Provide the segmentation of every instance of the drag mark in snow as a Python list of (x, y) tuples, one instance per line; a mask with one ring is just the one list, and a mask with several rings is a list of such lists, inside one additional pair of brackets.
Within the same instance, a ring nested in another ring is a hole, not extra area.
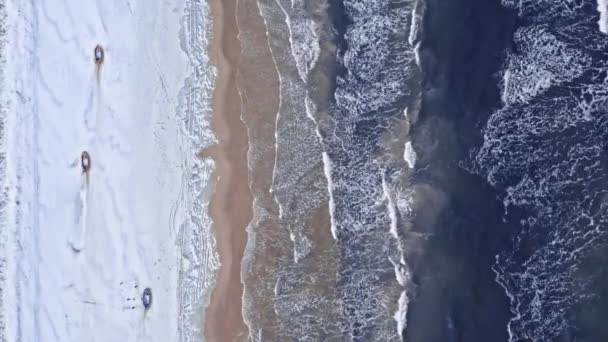
[(69, 245), (74, 253), (79, 253), (84, 249), (87, 227), (87, 214), (89, 187), (89, 173), (91, 166), (91, 161), (89, 153), (87, 151), (83, 151), (81, 155), (81, 164), (83, 181), (81, 187), (77, 200), (77, 223), (80, 223), (75, 226), (80, 228), (80, 231), (75, 231), (74, 237), (69, 239)]

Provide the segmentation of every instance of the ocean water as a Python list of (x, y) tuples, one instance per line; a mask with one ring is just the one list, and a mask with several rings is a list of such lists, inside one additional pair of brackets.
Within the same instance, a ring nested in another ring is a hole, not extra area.
[(338, 70), (334, 94), (335, 101), (328, 124), (320, 129), (324, 145), (324, 161), (331, 200), (331, 227), (339, 259), (336, 283), (336, 289), (341, 306), (339, 329), (346, 338), (356, 340), (399, 340), (406, 323), (405, 318), (409, 272), (404, 256), (403, 244), (411, 219), (411, 202), (416, 193), (408, 185), (412, 168), (415, 164), (415, 153), (409, 143), (408, 129), (416, 120), (420, 90), (420, 74), (416, 59), (417, 36), (415, 30), (417, 23), (416, 2), (343, 1), (342, 6), (345, 25), (338, 54)]
[(483, 143), (482, 128), (491, 112), (500, 105), (500, 93), (496, 77), (512, 35), (513, 17), (498, 1), (439, 1), (427, 0), (421, 28), (421, 41), (418, 53), (423, 75), (421, 104), (417, 122), (409, 132), (418, 159), (410, 182), (418, 195), (414, 198), (412, 232), (405, 240), (406, 261), (411, 271), (407, 326), (404, 341), (504, 341), (508, 338), (506, 326), (510, 316), (508, 300), (491, 269), (497, 253), (509, 245), (510, 228), (502, 222), (503, 209), (497, 192), (488, 185), (485, 179), (469, 172), (465, 165), (471, 150)]
[[(245, 263), (247, 318), (253, 340), (283, 339), (450, 341), (499, 341), (602, 340), (603, 332), (594, 325), (603, 312), (604, 275), (598, 267), (603, 263), (605, 114), (605, 36), (600, 30), (598, 4), (591, 1), (424, 1), (341, 1), (322, 2), (259, 1), (280, 86), (276, 117), (268, 119), (275, 129), (274, 140), (250, 141), (256, 151), (264, 150), (272, 156), (273, 174), (269, 196), (258, 196), (256, 217), (250, 226), (249, 258)], [(262, 256), (272, 247), (270, 260)], [(313, 226), (330, 230), (321, 234)]]
[[(267, 118), (275, 133), (272, 148), (269, 139), (250, 140), (254, 160), (272, 154), (273, 169), (269, 195), (263, 191), (256, 195), (255, 216), (249, 228), (250, 239), (244, 268), (245, 288), (245, 315), (253, 340), (307, 339), (312, 340), (400, 340), (406, 321), (408, 272), (402, 244), (410, 210), (411, 193), (407, 188), (407, 180), (415, 161), (415, 151), (406, 133), (417, 112), (420, 77), (415, 52), (419, 14), (414, 1), (398, 2), (282, 1), (258, 1), (258, 9), (267, 30), (268, 42), (278, 77), (280, 98), (276, 116)], [(256, 163), (249, 162), (254, 173)], [(250, 115), (245, 107), (244, 119)], [(251, 47), (252, 54), (259, 51)]]
[(606, 260), (606, 156), (608, 99), (606, 95), (606, 70), (608, 37), (598, 29), (597, 3), (590, 1), (503, 1), (503, 5), (516, 13), (518, 20), (513, 42), (502, 71), (502, 107), (491, 115), (484, 130), (484, 143), (474, 155), (474, 169), (500, 191), (507, 220), (518, 215), (518, 221), (512, 222), (518, 231), (513, 240), (513, 245), (498, 254), (493, 268), (498, 281), (505, 290), (510, 300), (512, 316), (508, 324), (509, 341), (533, 340), (597, 341), (606, 339), (606, 329), (597, 326), (598, 318), (605, 315), (605, 275), (601, 266)]
[[(242, 43), (243, 53), (254, 61), (260, 52), (257, 45), (266, 43), (271, 63), (266, 73), (277, 79), (276, 89), (271, 88), (265, 91), (277, 92), (273, 107), (259, 116), (245, 105), (243, 116), (248, 127), (265, 127), (273, 134), (258, 135), (250, 130), (250, 167), (257, 183), (253, 185), (254, 203), (254, 218), (249, 227), (249, 247), (244, 261), (245, 303), (245, 317), (250, 329), (251, 338), (255, 340), (280, 340), (300, 338), (323, 339), (339, 336), (329, 324), (323, 328), (321, 321), (330, 323), (334, 310), (330, 284), (324, 289), (323, 283), (331, 281), (332, 258), (331, 251), (319, 237), (318, 231), (324, 219), (316, 219), (315, 214), (327, 210), (327, 183), (323, 174), (321, 145), (315, 122), (317, 111), (323, 101), (321, 97), (312, 99), (314, 92), (311, 85), (317, 82), (317, 60), (327, 57), (320, 50), (321, 39), (329, 34), (325, 1), (301, 2), (277, 1), (259, 1), (252, 15), (261, 16), (267, 36), (260, 41)], [(268, 182), (263, 180), (271, 173)]]

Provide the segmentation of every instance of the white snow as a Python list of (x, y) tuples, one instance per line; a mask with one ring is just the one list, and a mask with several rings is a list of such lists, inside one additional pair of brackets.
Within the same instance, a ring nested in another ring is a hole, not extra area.
[[(198, 303), (180, 303), (182, 270), (189, 261), (181, 259), (186, 238), (179, 234), (186, 215), (198, 209), (188, 208), (184, 187), (190, 151), (177, 110), (180, 90), (191, 70), (191, 64), (180, 44), (180, 29), (186, 0), (170, 2), (155, 0), (96, 0), (82, 1), (48, 0), (7, 0), (8, 23), (5, 74), (2, 80), (1, 103), (7, 103), (6, 128), (7, 175), (4, 181), (9, 186), (9, 203), (1, 230), (8, 249), (3, 256), (9, 265), (4, 274), (6, 284), (15, 284), (3, 292), (2, 308), (7, 341), (186, 341), (180, 321), (181, 305), (194, 306)], [(90, 175), (81, 174), (80, 155), (85, 150), (91, 154)], [(141, 301), (142, 291), (150, 286), (153, 296), (151, 309), (145, 312)], [(94, 48), (98, 44), (104, 47), (104, 62), (98, 73), (94, 61)], [(204, 277), (204, 265), (197, 265), (198, 273), (189, 277)]]

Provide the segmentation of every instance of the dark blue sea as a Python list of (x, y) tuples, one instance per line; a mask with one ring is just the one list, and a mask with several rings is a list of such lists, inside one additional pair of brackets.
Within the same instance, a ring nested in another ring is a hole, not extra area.
[[(256, 232), (250, 248), (258, 254), (248, 264), (245, 301), (253, 340), (460, 342), (608, 342), (607, 226), (608, 192), (608, 34), (600, 33), (596, 0), (258, 0), (280, 86), (280, 103), (276, 117), (259, 115), (276, 133), (249, 144), (274, 167), (270, 191), (260, 191), (258, 218), (247, 231)], [(257, 52), (256, 46), (247, 46), (250, 53)]]
[[(337, 36), (340, 48), (333, 126), (325, 132), (324, 146), (332, 162), (334, 214), (341, 264), (339, 290), (346, 305), (344, 330), (354, 340), (377, 339), (384, 326), (383, 300), (394, 277), (389, 261), (406, 273), (407, 312), (402, 339), (410, 341), (608, 341), (608, 329), (601, 323), (608, 316), (606, 274), (606, 240), (608, 112), (608, 37), (599, 31), (596, 1), (501, 1), (496, 0), (356, 1), (345, 0), (334, 5)], [(400, 140), (393, 127), (399, 126), (406, 141), (410, 141), (417, 155), (414, 170), (392, 157), (387, 135)], [(407, 190), (409, 205), (389, 207)], [(373, 200), (383, 188), (387, 200), (384, 206)], [(415, 30), (408, 14), (413, 11), (421, 16)], [(387, 234), (386, 227), (395, 224), (397, 235)], [(388, 259), (381, 249), (396, 251)]]

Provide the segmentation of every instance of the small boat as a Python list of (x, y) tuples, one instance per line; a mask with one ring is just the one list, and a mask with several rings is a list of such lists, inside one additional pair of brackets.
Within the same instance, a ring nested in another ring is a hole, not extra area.
[(97, 45), (94, 50), (95, 63), (98, 65), (100, 65), (104, 60), (104, 52), (103, 48), (99, 45)]
[(146, 311), (151, 306), (152, 302), (152, 293), (150, 288), (146, 288), (143, 292), (142, 297), (142, 302)]
[(89, 154), (87, 151), (83, 151), (81, 155), (81, 163), (82, 171), (83, 173), (87, 173), (90, 169), (91, 165), (91, 159)]

